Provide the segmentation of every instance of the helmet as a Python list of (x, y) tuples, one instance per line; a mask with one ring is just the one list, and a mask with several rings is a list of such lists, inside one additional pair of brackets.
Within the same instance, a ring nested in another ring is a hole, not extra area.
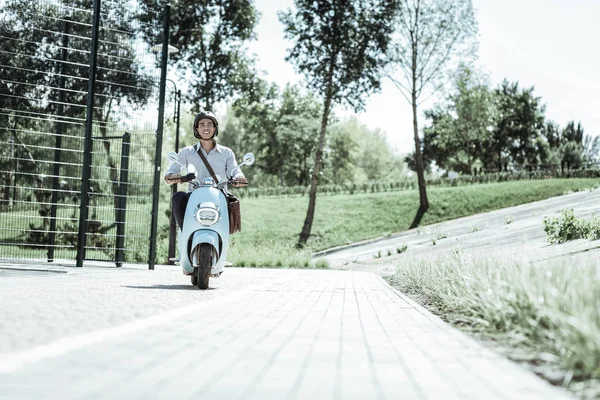
[(213, 138), (217, 136), (218, 134), (218, 122), (215, 115), (210, 111), (206, 111), (204, 110), (195, 115), (193, 127), (194, 131), (194, 136), (198, 139), (200, 139), (200, 135), (198, 134), (196, 129), (200, 120), (206, 118), (212, 120), (215, 127), (215, 132), (213, 136)]

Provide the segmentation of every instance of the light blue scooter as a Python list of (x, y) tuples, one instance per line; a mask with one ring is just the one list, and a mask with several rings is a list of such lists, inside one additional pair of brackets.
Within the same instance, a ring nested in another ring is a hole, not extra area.
[[(226, 261), (229, 239), (229, 224), (228, 205), (223, 190), (227, 191), (228, 180), (226, 179), (218, 183), (209, 177), (200, 182), (196, 178), (189, 182), (194, 188), (190, 196), (184, 215), (183, 229), (179, 231), (178, 240), (180, 257), (178, 261), (185, 275), (191, 275), (191, 283), (201, 289), (208, 289), (210, 277), (217, 277), (222, 274)], [(243, 156), (243, 162), (237, 166), (252, 165), (255, 160), (254, 154), (248, 153)], [(177, 153), (171, 151), (167, 157), (172, 163), (176, 163), (185, 168), (180, 162)]]

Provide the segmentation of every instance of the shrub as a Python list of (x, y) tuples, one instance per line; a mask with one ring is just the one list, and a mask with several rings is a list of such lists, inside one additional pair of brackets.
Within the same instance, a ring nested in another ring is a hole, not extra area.
[(564, 210), (559, 217), (545, 217), (543, 221), (545, 226), (544, 230), (547, 234), (548, 242), (556, 244), (572, 240), (585, 238), (593, 240), (600, 239), (600, 221), (597, 217), (588, 221), (575, 218), (573, 209)]

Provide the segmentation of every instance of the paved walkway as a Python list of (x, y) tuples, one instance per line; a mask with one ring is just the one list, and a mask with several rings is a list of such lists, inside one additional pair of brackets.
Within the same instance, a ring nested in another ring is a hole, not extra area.
[(378, 275), (363, 272), (335, 271), (244, 269), (229, 268), (220, 279), (211, 281), (211, 290), (197, 291), (175, 267), (157, 266), (157, 270), (98, 268), (62, 268), (69, 273), (38, 275), (8, 275), (0, 279), (0, 399), (419, 399), (567, 399), (571, 396), (490, 350), (442, 321), (391, 287)]

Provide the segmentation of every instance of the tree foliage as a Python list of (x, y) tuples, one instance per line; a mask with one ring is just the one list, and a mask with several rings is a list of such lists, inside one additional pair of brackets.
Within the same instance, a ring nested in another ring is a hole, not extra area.
[[(424, 166), (426, 171), (434, 159), (439, 167), (465, 173), (470, 173), (473, 162), (477, 159), (484, 159), (486, 146), (491, 140), (492, 123), (495, 111), (493, 93), (489, 90), (486, 77), (475, 70), (465, 65), (460, 65), (453, 87), (443, 101), (430, 110), (425, 110), (425, 117), (432, 123), (424, 128), (423, 145), (423, 154)], [(408, 159), (410, 166), (414, 165), (414, 153)]]
[[(252, 91), (254, 82), (253, 61), (247, 54), (245, 44), (256, 36), (254, 32), (258, 18), (258, 13), (251, 0), (232, 0), (228, 1), (216, 0), (176, 0), (171, 2), (171, 15), (169, 44), (177, 48), (178, 52), (170, 55), (170, 59), (183, 77), (189, 86), (187, 98), (193, 105), (193, 111), (203, 108), (210, 109), (218, 102), (230, 99), (238, 93)], [(151, 0), (140, 0), (143, 11), (137, 16), (141, 22), (162, 21), (164, 3)], [(143, 33), (149, 45), (154, 45), (161, 40), (162, 31), (146, 24)]]
[[(585, 134), (582, 124), (571, 121), (562, 129), (555, 121), (545, 120), (544, 112), (545, 108), (540, 97), (534, 95), (533, 88), (520, 88), (518, 83), (505, 80), (494, 89), (490, 89), (487, 80), (476, 78), (480, 75), (466, 69), (460, 69), (453, 91), (444, 100), (425, 112), (428, 123), (424, 130), (423, 145), (423, 156), (426, 168), (435, 163), (439, 167), (464, 173), (472, 173), (476, 163), (481, 163), (486, 170), (528, 169), (547, 168), (558, 165), (563, 169), (578, 168), (583, 165), (597, 162), (600, 149), (600, 138)], [(405, 159), (411, 169), (415, 169), (414, 152)]]
[(276, 85), (261, 81), (256, 90), (253, 98), (242, 98), (234, 103), (228, 118), (224, 143), (244, 147), (251, 146), (257, 157), (257, 167), (266, 175), (276, 176), (278, 185), (308, 185), (310, 181), (310, 172), (318, 137), (318, 120), (321, 114), (321, 105), (314, 96), (297, 86), (288, 85), (282, 90)]
[(520, 165), (525, 163), (538, 164), (536, 141), (543, 131), (545, 106), (541, 103), (541, 98), (533, 95), (534, 88), (520, 89), (517, 82), (511, 83), (505, 79), (495, 91), (496, 107), (497, 113), (491, 146), (493, 153), (489, 155), (489, 159), (495, 158), (498, 166), (498, 170), (502, 170), (502, 164), (510, 160)]

